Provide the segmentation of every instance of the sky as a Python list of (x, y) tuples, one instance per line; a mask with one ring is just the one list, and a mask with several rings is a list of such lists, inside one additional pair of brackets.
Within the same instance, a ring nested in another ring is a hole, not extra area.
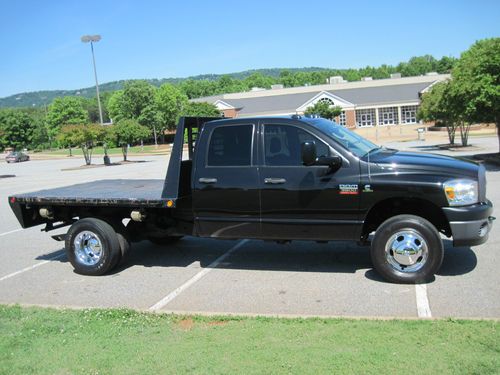
[(102, 40), (94, 45), (99, 83), (127, 79), (180, 77), (213, 73), (221, 74), (261, 68), (310, 66), (334, 68), (357, 68), (369, 65), (396, 64), (413, 56), (430, 54), (438, 58), (446, 55), (457, 57), (479, 39), (500, 36), (500, 1), (441, 1), (437, 0), (391, 1), (305, 1), (287, 0), (219, 1), (79, 0), (26, 0), (20, 1), (0, 0), (0, 97), (28, 91), (59, 89), (77, 89), (94, 85), (90, 45), (80, 42), (80, 36), (87, 34), (101, 34)]

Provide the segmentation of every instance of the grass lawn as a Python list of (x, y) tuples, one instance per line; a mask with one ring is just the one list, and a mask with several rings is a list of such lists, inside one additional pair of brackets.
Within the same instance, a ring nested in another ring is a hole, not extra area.
[[(164, 145), (159, 145), (156, 147), (153, 145), (146, 145), (141, 148), (141, 146), (134, 146), (129, 148), (129, 154), (154, 153), (164, 153), (168, 150), (170, 150), (170, 146)], [(50, 155), (69, 155), (69, 149), (56, 149), (51, 151), (49, 150), (45, 150), (39, 154)], [(108, 148), (108, 154), (113, 155), (122, 155), (122, 150), (120, 146), (115, 148)], [(73, 148), (71, 153), (75, 156), (83, 156), (82, 149), (80, 148)], [(103, 155), (104, 151), (102, 147), (95, 147), (93, 150), (93, 155)]]
[(176, 316), (148, 314), (125, 310), (59, 310), (36, 308), (5, 307), (0, 305), (0, 374), (66, 374), (70, 373), (93, 374), (209, 374), (213, 373), (236, 374), (326, 374), (338, 373), (367, 374), (441, 374), (445, 373), (492, 374), (500, 372), (500, 347), (499, 322), (490, 321), (443, 320), (429, 321), (399, 320), (299, 319)]

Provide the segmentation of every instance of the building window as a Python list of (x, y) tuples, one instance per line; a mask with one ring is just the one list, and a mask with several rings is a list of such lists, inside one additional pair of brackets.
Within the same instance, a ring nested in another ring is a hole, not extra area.
[(238, 125), (234, 126), (223, 126), (215, 128), (211, 136), (209, 145), (207, 165), (210, 166), (247, 166), (251, 164), (251, 150), (253, 126), (251, 125)]
[(379, 108), (379, 125), (387, 125), (396, 124), (399, 122), (398, 119), (398, 111), (397, 107), (388, 107), (386, 108)]
[(417, 123), (416, 115), (418, 107), (418, 106), (414, 105), (412, 106), (402, 106), (401, 109), (401, 123), (404, 124), (413, 124)]
[(326, 103), (331, 106), (335, 105), (334, 104), (334, 102), (329, 98), (325, 97), (320, 99), (316, 102)]
[(356, 110), (356, 125), (359, 127), (366, 127), (375, 125), (375, 109), (363, 109), (361, 110)]
[(346, 116), (345, 111), (342, 111), (338, 117), (338, 121), (339, 125), (346, 126)]

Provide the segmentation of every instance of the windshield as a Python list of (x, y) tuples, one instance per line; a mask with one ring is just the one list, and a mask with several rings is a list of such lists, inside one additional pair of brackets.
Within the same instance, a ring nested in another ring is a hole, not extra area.
[(328, 136), (352, 153), (360, 158), (366, 155), (371, 151), (380, 148), (380, 147), (355, 133), (331, 121), (324, 119), (319, 119), (314, 122), (315, 126)]

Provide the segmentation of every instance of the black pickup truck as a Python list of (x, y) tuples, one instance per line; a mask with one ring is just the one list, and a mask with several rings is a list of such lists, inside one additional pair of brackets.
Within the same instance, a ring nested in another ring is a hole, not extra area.
[(374, 267), (388, 281), (402, 283), (415, 283), (428, 281), (440, 268), (444, 254), (441, 234), (452, 238), (454, 246), (478, 245), (486, 241), (492, 224), (492, 204), (486, 197), (485, 167), (472, 162), (445, 156), (406, 152), (380, 147), (329, 120), (295, 116), (230, 119), (210, 118), (180, 118), (165, 180), (102, 180), (60, 188), (10, 196), (9, 203), (23, 228), (44, 224), (47, 231), (70, 225), (69, 232), (52, 237), (65, 242), (67, 255), (76, 272), (88, 275), (101, 275), (115, 267), (126, 255), (132, 242), (146, 240), (167, 245), (187, 235), (223, 239), (251, 238), (284, 242), (295, 240), (331, 241), (336, 240), (352, 240), (371, 245), (371, 255)]

